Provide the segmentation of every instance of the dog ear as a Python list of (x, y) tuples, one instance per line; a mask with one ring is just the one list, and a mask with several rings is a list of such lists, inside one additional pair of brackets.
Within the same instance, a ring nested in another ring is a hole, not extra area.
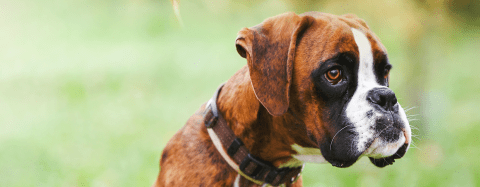
[(256, 96), (269, 113), (276, 116), (284, 114), (288, 110), (289, 104), (289, 90), (292, 79), (292, 72), (295, 55), (295, 51), (298, 39), (313, 21), (313, 18), (308, 16), (299, 16), (294, 13), (286, 13), (268, 19), (256, 26), (249, 28), (243, 28), (238, 34), (236, 41), (236, 46), (238, 54), (247, 59), (251, 82)]

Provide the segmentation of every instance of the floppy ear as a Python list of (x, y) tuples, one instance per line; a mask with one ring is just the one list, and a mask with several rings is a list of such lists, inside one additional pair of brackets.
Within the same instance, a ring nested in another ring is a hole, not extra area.
[(243, 57), (247, 59), (251, 82), (256, 96), (269, 113), (276, 116), (284, 114), (288, 110), (289, 104), (289, 90), (292, 78), (292, 72), (295, 55), (295, 50), (298, 38), (313, 21), (313, 18), (308, 16), (299, 16), (294, 13), (286, 13), (268, 19), (256, 26), (249, 28), (243, 28), (238, 34), (236, 41), (237, 52)]

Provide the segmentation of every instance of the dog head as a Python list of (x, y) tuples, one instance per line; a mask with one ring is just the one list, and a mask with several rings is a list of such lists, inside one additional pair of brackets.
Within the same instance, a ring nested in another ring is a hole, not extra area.
[(273, 17), (254, 27), (241, 29), (236, 40), (237, 52), (247, 59), (251, 81), (256, 97), (269, 113), (275, 116), (284, 115), (287, 111), (297, 116), (305, 126), (308, 138), (320, 149), (322, 156), (333, 165), (339, 167), (348, 167), (357, 161), (360, 156), (365, 155), (379, 168), (393, 163), (394, 159), (401, 158), (407, 150), (411, 142), (411, 131), (405, 112), (398, 102), (394, 92), (389, 87), (389, 73), (392, 66), (388, 60), (386, 49), (375, 35), (362, 20), (353, 15), (338, 16), (315, 12), (300, 14), (288, 13)]

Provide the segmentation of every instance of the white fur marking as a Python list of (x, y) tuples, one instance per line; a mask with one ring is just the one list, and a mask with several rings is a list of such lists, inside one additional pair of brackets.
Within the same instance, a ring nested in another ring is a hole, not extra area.
[(239, 174), (238, 174), (234, 182), (234, 186), (233, 184), (234, 187), (239, 187), (241, 175)]
[(376, 87), (383, 87), (377, 83), (374, 72), (374, 62), (371, 44), (367, 37), (360, 31), (356, 29), (352, 28), (353, 35), (359, 51), (359, 58), (358, 83), (357, 88), (350, 102), (347, 107), (346, 112), (347, 116), (354, 125), (354, 127), (358, 134), (357, 145), (358, 151), (363, 152), (366, 148), (365, 146), (369, 139), (373, 138), (375, 131), (370, 127), (375, 124), (375, 121), (371, 121), (366, 115), (367, 111), (374, 110), (370, 105), (366, 99), (368, 91)]
[[(372, 140), (375, 137), (376, 133), (373, 127), (376, 122), (375, 120), (384, 114), (379, 113), (372, 107), (367, 99), (368, 92), (374, 88), (386, 87), (380, 85), (377, 83), (374, 71), (374, 62), (372, 48), (370, 42), (364, 33), (356, 29), (352, 28), (354, 39), (358, 47), (359, 55), (358, 85), (356, 90), (349, 103), (348, 104), (345, 112), (347, 117), (353, 125), (354, 130), (358, 133), (356, 144), (357, 150), (365, 155), (373, 157), (383, 157), (393, 155), (405, 142), (409, 144), (411, 143), (411, 130), (403, 108), (399, 104), (399, 114), (403, 123), (405, 128), (397, 141), (392, 143), (388, 143), (379, 138)], [(373, 115), (369, 117), (367, 115), (368, 111), (373, 111)], [(373, 141), (369, 147), (365, 147), (369, 141)]]
[(408, 144), (407, 151), (412, 143), (411, 132), (411, 127), (410, 127), (408, 119), (404, 110), (400, 105), (400, 103), (398, 103), (399, 107), (399, 114), (402, 120), (405, 124), (404, 135), (405, 135), (406, 143), (408, 143)]
[(316, 148), (303, 147), (297, 144), (293, 144), (292, 146), (291, 144), (293, 151), (294, 149), (297, 153), (296, 155), (292, 155), (293, 159), (284, 164), (281, 164), (287, 167), (298, 167), (304, 164), (304, 162), (321, 163), (328, 163), (324, 157), (322, 155), (320, 149)]
[(303, 162), (318, 163), (328, 163), (322, 155), (294, 155), (293, 157)]

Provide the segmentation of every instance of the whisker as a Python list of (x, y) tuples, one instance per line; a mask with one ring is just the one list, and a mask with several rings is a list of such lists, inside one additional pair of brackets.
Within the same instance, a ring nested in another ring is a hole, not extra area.
[(382, 159), (389, 165), (390, 165), (392, 164), (388, 163), (388, 160), (387, 162), (385, 158)]
[(404, 110), (405, 112), (405, 113), (413, 109), (418, 108), (415, 106), (408, 108)]
[(347, 125), (341, 129), (336, 133), (332, 139), (330, 146), (330, 150), (332, 150), (332, 145), (334, 141), (334, 139), (336, 136), (337, 134), (338, 136), (338, 132), (339, 133), (344, 129), (349, 126), (351, 126), (351, 124)]
[(413, 140), (413, 138), (414, 138), (419, 141), (421, 140), (419, 137), (412, 137), (412, 142)]
[(373, 139), (374, 140), (380, 136), (382, 132), (389, 128), (389, 127), (394, 126), (392, 125), (390, 126), (388, 126), (381, 130)]
[(410, 128), (413, 129), (414, 129), (418, 130), (419, 128), (412, 124), (410, 124)]
[(421, 149), (417, 146), (415, 145), (413, 141), (412, 140), (410, 148), (411, 147), (419, 150), (423, 150)]
[[(360, 122), (356, 122), (358, 123), (349, 124), (344, 127), (337, 132), (332, 139), (330, 145), (330, 150), (332, 150), (332, 146), (334, 141), (334, 138), (343, 130), (347, 127), (350, 126), (354, 126)], [(362, 121), (364, 119), (368, 117), (366, 116), (365, 116), (358, 121)], [(367, 122), (369, 122), (368, 120)]]

